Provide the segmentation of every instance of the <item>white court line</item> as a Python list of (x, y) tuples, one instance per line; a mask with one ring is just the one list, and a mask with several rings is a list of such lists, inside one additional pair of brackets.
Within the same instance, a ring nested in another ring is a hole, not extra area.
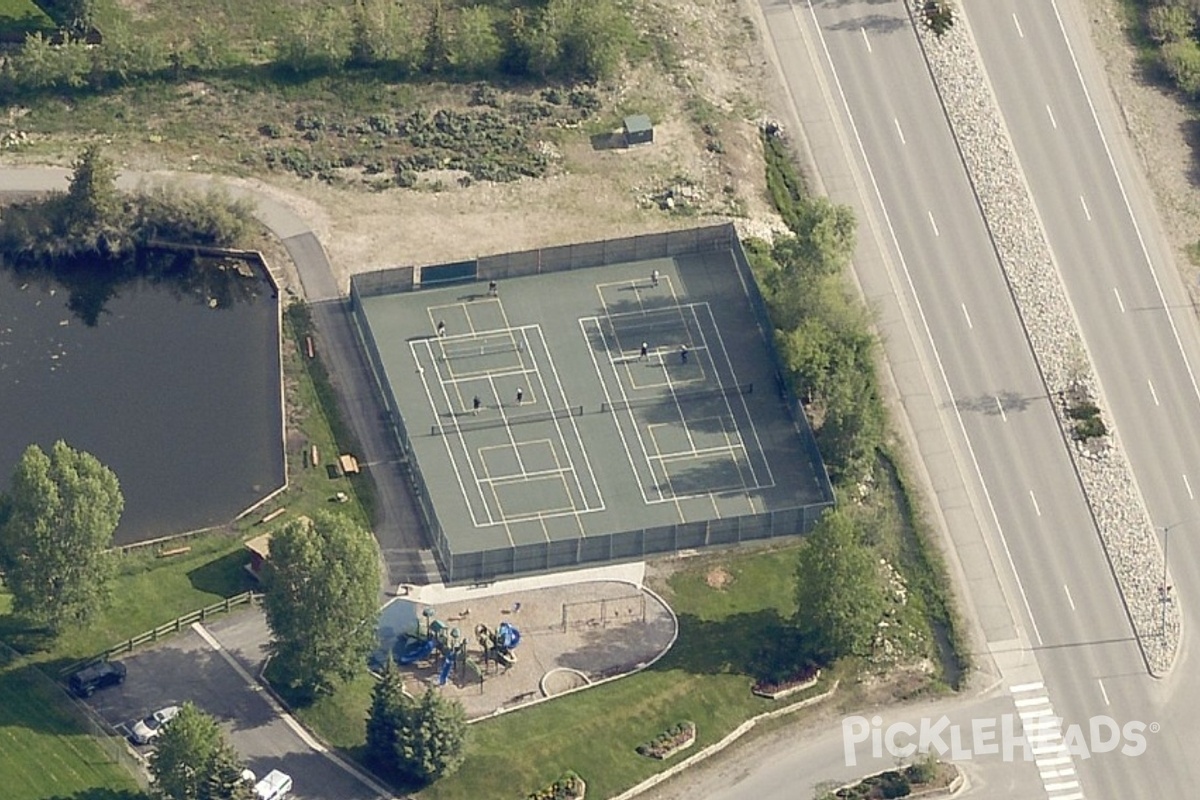
[[(638, 472), (633, 454), (622, 426), (618, 424), (616, 427), (629, 463), (633, 472), (644, 502), (649, 503), (650, 499), (646, 494), (645, 487)], [(613, 400), (608, 383), (605, 379), (598, 360), (595, 347), (587, 347), (606, 402), (611, 404)], [(600, 341), (605, 347), (606, 353), (610, 352), (608, 348), (607, 339), (599, 322), (599, 318), (579, 318), (579, 323), (586, 341), (591, 341), (587, 328), (589, 322), (595, 323), (596, 333)], [(618, 386), (622, 385), (618, 379)]]
[[(776, 484), (775, 479), (752, 414), (749, 409), (745, 396), (739, 396), (739, 401), (757, 449), (762, 458), (766, 473), (767, 483), (763, 482), (759, 477), (747, 450), (748, 465), (755, 482), (755, 488), (773, 488)], [(703, 303), (726, 366), (734, 380), (734, 386), (738, 385), (734, 368), (722, 334), (708, 303)], [(737, 428), (738, 437), (742, 439), (741, 426), (737, 424), (737, 416), (734, 412), (727, 394), (725, 398), (727, 409)], [(697, 318), (697, 324), (706, 347), (707, 340)], [(716, 365), (714, 360), (713, 368), (716, 373)]]
[[(497, 411), (502, 422), (503, 428), (513, 449), (517, 462), (522, 474), (526, 472), (516, 439), (513, 432), (506, 409), (507, 405), (498, 389), (492, 376), (488, 375), (488, 381), (497, 400)], [(507, 520), (501, 507), (501, 519)]]
[(692, 460), (704, 456), (725, 453), (734, 456), (739, 450), (744, 452), (744, 447), (740, 445), (733, 445), (725, 447), (716, 446), (708, 448), (694, 448), (688, 451), (679, 451), (668, 453), (663, 453), (660, 448), (654, 455), (648, 456), (652, 459), (662, 462), (671, 461)]
[(535, 480), (556, 475), (561, 475), (573, 471), (568, 467), (560, 467), (552, 469), (537, 470), (494, 477), (483, 477), (480, 482), (485, 485), (517, 483), (524, 481)]
[[(571, 463), (575, 482), (580, 498), (585, 503), (585, 508), (589, 507), (588, 500), (577, 472), (574, 468), (574, 462), (571, 458), (560, 420), (555, 415), (551, 421), (559, 437), (560, 442), (568, 459)], [(539, 325), (537, 331), (557, 386), (559, 398), (564, 408), (569, 407), (568, 400), (565, 390), (553, 365), (553, 361)], [(537, 378), (548, 406), (552, 408), (556, 405), (551, 399), (550, 392), (540, 369), (535, 369)], [(537, 367), (536, 359), (531, 350), (528, 334), (523, 331), (522, 336), (526, 344), (526, 349), (530, 353)], [(576, 437), (578, 440), (578, 432), (576, 428)]]
[[(458, 466), (448, 434), (443, 433), (442, 436), (453, 471), (458, 482), (473, 524), (479, 528), (479, 522), (469, 498), (463, 476)], [(434, 413), (435, 421), (438, 417), (437, 405), (434, 399), (424, 369), (420, 373), (422, 385), (431, 409)], [(485, 498), (481, 494), (480, 499), (488, 516), (488, 524), (495, 524)], [(417, 356), (417, 341), (410, 343), (410, 349), (416, 363), (420, 366), (420, 360)], [(425, 340), (425, 348), (432, 362), (433, 356), (428, 340)], [(470, 465), (478, 489), (478, 476), (474, 474), (474, 466)], [(459, 431), (460, 445), (466, 450), (465, 443), (461, 442), (461, 431)]]
[[(604, 492), (600, 492), (600, 484), (592, 467), (592, 459), (588, 455), (587, 445), (583, 445), (583, 436), (574, 416), (568, 417), (571, 427), (571, 431), (575, 431), (575, 441), (583, 455), (583, 465), (587, 468), (596, 496), (596, 502), (599, 506), (585, 505), (589, 511), (604, 511), (606, 506), (604, 499)], [(562, 396), (564, 409), (570, 407), (563, 384), (563, 380), (558, 377), (558, 367), (554, 366), (554, 359), (546, 342), (546, 335), (539, 324), (538, 329), (538, 337), (541, 341), (541, 346), (546, 352), (546, 360), (550, 365), (550, 371), (554, 376), (554, 383), (558, 384), (559, 395)], [(566, 445), (566, 439), (562, 434), (562, 429), (559, 429), (559, 438), (563, 438), (563, 454), (571, 463), (571, 469), (575, 471), (575, 480), (578, 481), (578, 470), (575, 466), (575, 461)], [(587, 495), (580, 485), (580, 497), (587, 503)], [(553, 425), (558, 427), (557, 419)]]
[(454, 386), (460, 383), (475, 382), (484, 377), (495, 378), (524, 377), (528, 375), (531, 371), (527, 369), (518, 369), (520, 370), (496, 371), (491, 371), (485, 370), (469, 373), (465, 372), (455, 377), (447, 378), (439, 377), (441, 384)]

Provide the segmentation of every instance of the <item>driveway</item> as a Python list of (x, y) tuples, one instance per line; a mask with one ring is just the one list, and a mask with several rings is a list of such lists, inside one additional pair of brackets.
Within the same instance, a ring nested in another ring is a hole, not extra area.
[[(252, 677), (264, 657), (260, 643), (267, 641), (265, 619), (257, 608), (217, 620), (210, 630), (198, 625), (149, 649), (139, 651), (122, 659), (129, 669), (124, 686), (99, 691), (88, 701), (106, 720), (124, 732), (138, 719), (161, 707), (190, 701), (217, 718), (234, 748), (256, 774), (260, 776), (279, 768), (294, 778), (296, 800), (369, 800), (388, 795), (381, 787), (368, 785), (369, 778), (355, 774), (356, 770), (316, 742), (291, 719)], [(150, 748), (140, 748), (147, 755)]]

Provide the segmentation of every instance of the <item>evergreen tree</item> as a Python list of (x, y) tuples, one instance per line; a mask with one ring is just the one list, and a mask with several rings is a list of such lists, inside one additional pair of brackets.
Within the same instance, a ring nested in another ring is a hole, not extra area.
[(450, 39), (446, 14), (443, 8), (441, 0), (434, 0), (429, 22), (426, 32), (424, 52), (423, 67), (426, 72), (435, 73), (440, 72), (450, 65)]
[(376, 763), (391, 768), (395, 766), (398, 722), (401, 706), (405, 701), (403, 677), (393, 660), (389, 657), (378, 682), (373, 689), (371, 706), (367, 722), (367, 756)]
[(395, 759), (398, 771), (421, 783), (430, 783), (455, 772), (463, 763), (467, 729), (464, 710), (459, 702), (445, 698), (431, 687), (418, 701), (405, 696), (399, 706), (397, 718)]

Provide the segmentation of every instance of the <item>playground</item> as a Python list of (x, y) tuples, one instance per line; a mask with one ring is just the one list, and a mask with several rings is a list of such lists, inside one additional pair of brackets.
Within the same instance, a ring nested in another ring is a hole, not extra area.
[[(357, 275), (353, 295), (360, 332), (389, 408), (444, 575), (451, 583), (484, 582), (506, 575), (539, 572), (805, 532), (833, 498), (804, 416), (789, 413), (759, 298), (736, 239), (721, 240), (722, 229), (701, 229), (713, 242), (699, 251), (577, 268), (547, 269), (539, 253), (536, 274), (507, 277), (528, 254), (514, 254), (492, 269), (483, 260), (421, 268), (419, 283), (408, 270), (406, 291), (391, 274)], [(580, 253), (623, 247), (629, 242), (579, 244)], [(634, 241), (628, 252), (652, 251)]]
[(442, 592), (437, 605), (407, 598), (398, 598), (384, 609), (380, 623), (380, 648), (371, 661), (378, 668), (389, 652), (406, 675), (408, 691), (418, 694), (430, 686), (463, 703), (469, 718), (482, 717), (633, 670), (657, 657), (671, 645), (677, 627), (671, 611), (655, 596), (625, 581), (603, 579), (558, 586), (528, 586), (486, 595), (466, 590)]

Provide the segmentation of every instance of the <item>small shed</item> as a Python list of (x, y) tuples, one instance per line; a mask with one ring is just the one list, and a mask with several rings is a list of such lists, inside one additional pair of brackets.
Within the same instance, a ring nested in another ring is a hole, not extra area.
[(244, 544), (250, 555), (250, 561), (245, 567), (255, 579), (260, 578), (262, 569), (270, 554), (271, 533), (267, 533), (251, 539)]
[(653, 142), (653, 126), (649, 117), (643, 113), (624, 117), (624, 137), (626, 146)]

